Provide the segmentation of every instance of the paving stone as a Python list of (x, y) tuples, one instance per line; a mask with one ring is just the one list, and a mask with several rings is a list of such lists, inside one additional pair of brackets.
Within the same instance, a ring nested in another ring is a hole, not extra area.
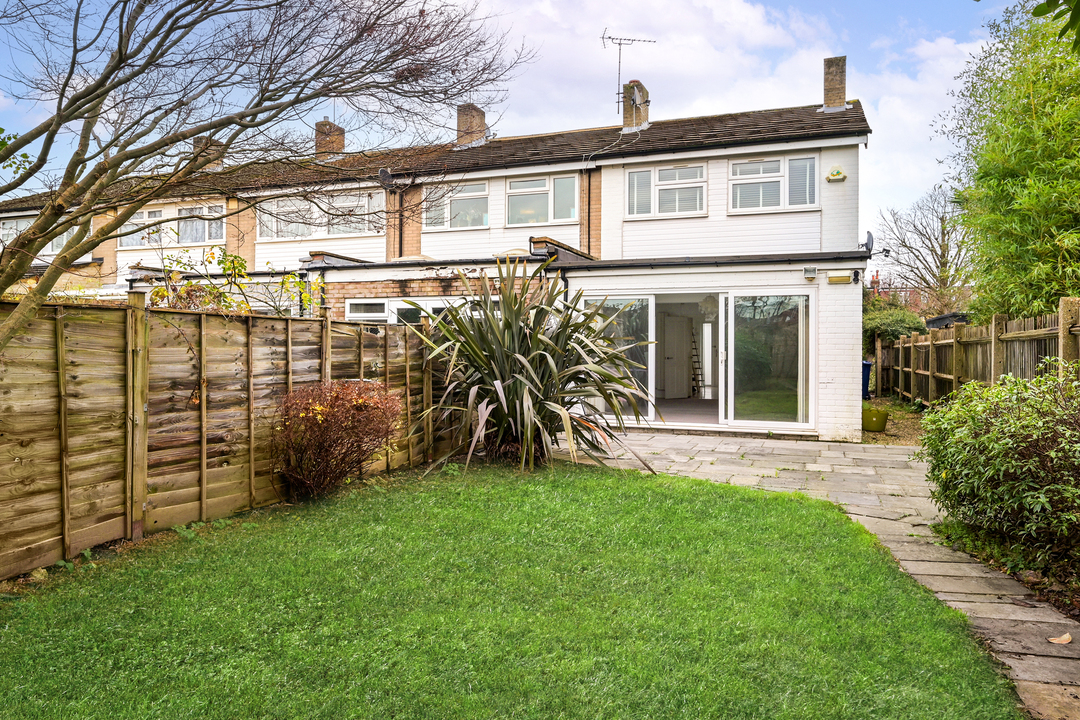
[(871, 467), (863, 467), (852, 465), (853, 466), (835, 465), (834, 464), (833, 473), (843, 474), (865, 476), (875, 476), (876, 474), (875, 469)]
[(757, 486), (762, 482), (762, 478), (758, 476), (734, 475), (728, 480), (729, 484), (744, 486)]
[(935, 596), (940, 600), (948, 604), (955, 603), (996, 603), (1013, 604), (1012, 600), (1009, 596), (961, 593), (934, 592)]
[(992, 570), (972, 559), (965, 563), (953, 562), (930, 562), (910, 560), (900, 560), (900, 564), (909, 574), (928, 575), (941, 575), (959, 577), (982, 577), (997, 578), (1008, 577), (1003, 573)]
[(880, 507), (864, 506), (850, 504), (845, 507), (845, 512), (850, 516), (855, 515), (890, 520), (899, 520), (906, 515), (901, 511), (885, 509)]
[(833, 466), (829, 464), (813, 463), (807, 463), (805, 466), (805, 470), (809, 472), (833, 472)]
[(877, 468), (908, 468), (907, 460), (899, 460), (881, 457), (879, 458), (854, 458), (857, 466)]
[[(1055, 609), (1048, 605), (1040, 604), (1030, 608), (1007, 603), (965, 602), (947, 601), (949, 606), (961, 611), (972, 618), (983, 618), (1013, 620), (1028, 622), (1058, 622), (1062, 617)], [(1080, 679), (1080, 674), (1076, 675)]]
[(772, 460), (753, 460), (751, 466), (755, 468), (783, 469), (800, 471), (805, 473), (805, 464), (800, 462), (784, 461), (780, 462)]
[(874, 534), (902, 535), (911, 534), (927, 534), (929, 531), (924, 528), (916, 528), (905, 522), (875, 518), (865, 517), (855, 517), (856, 520)]
[(902, 495), (905, 489), (900, 485), (876, 483), (869, 483), (867, 486), (868, 490), (880, 495)]
[[(960, 577), (945, 575), (924, 575), (912, 574), (916, 580), (934, 592), (997, 595), (1019, 597), (1031, 594), (1025, 586), (1008, 577), (991, 578), (987, 577), (974, 578), (970, 577)], [(950, 565), (949, 562), (942, 565)]]
[(1076, 683), (1080, 677), (1080, 659), (1050, 657), (1035, 655), (998, 654), (999, 659), (1010, 667), (1009, 675), (1012, 679), (1054, 684), (1069, 685)]
[[(983, 618), (973, 618), (972, 623), (974, 631), (988, 640), (996, 651), (1017, 654), (1039, 655), (1080, 659), (1080, 623), (1072, 622), (1062, 617), (1060, 622), (1021, 622), (1010, 620)], [(1068, 633), (1074, 637), (1073, 642), (1068, 644), (1056, 644), (1048, 642), (1048, 638), (1061, 636)], [(1080, 677), (1075, 679), (1080, 682)]]
[(1051, 685), (1021, 680), (1015, 682), (1017, 693), (1023, 701), (1026, 708), (1036, 720), (1075, 720), (1080, 717), (1080, 686), (1074, 685)]
[(903, 547), (893, 551), (893, 555), (898, 560), (943, 563), (973, 563), (973, 558), (965, 553), (959, 552), (943, 546), (928, 543), (912, 544), (908, 543)]

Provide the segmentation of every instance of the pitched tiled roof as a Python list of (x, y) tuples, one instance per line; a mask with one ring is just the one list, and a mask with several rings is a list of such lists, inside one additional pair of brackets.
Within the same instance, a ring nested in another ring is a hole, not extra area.
[[(871, 132), (860, 101), (852, 101), (849, 110), (823, 113), (818, 105), (658, 121), (638, 132), (623, 133), (619, 126), (493, 139), (474, 147), (458, 148), (450, 144), (345, 155), (330, 161), (279, 162), (205, 175), (169, 191), (172, 197), (214, 194), (240, 194), (252, 190), (335, 182), (374, 180), (380, 168), (388, 168), (396, 176), (457, 174), (474, 171), (638, 156), (713, 148), (729, 148), (789, 142), (865, 136)], [(48, 197), (47, 193), (0, 202), (0, 212), (38, 208)]]

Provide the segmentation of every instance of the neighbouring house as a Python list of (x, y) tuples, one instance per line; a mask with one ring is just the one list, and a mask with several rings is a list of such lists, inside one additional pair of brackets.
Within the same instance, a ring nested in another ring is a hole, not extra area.
[[(221, 245), (245, 258), (254, 270), (296, 271), (323, 284), (324, 302), (334, 318), (396, 323), (418, 321), (419, 313), (407, 300), (435, 311), (465, 294), (461, 277), (484, 278), (499, 258), (552, 259), (548, 272), (572, 293), (582, 289), (588, 302), (623, 309), (619, 328), (627, 336), (652, 342), (639, 353), (640, 380), (651, 396), (648, 423), (673, 428), (723, 432), (771, 433), (831, 440), (859, 440), (861, 429), (861, 278), (869, 254), (858, 244), (859, 151), (871, 132), (860, 102), (846, 100), (845, 57), (825, 60), (824, 104), (651, 122), (649, 92), (636, 80), (624, 85), (623, 125), (518, 137), (491, 137), (483, 110), (471, 104), (459, 107), (457, 139), (448, 145), (371, 154), (345, 154), (345, 131), (327, 119), (317, 124), (313, 162), (270, 171), (236, 173), (219, 184), (220, 194), (187, 194), (147, 206), (135, 221), (171, 221), (152, 232), (131, 233), (98, 248), (97, 283), (105, 287), (146, 287), (169, 248), (198, 252)], [(13, 232), (28, 209), (0, 203), (0, 231)]]

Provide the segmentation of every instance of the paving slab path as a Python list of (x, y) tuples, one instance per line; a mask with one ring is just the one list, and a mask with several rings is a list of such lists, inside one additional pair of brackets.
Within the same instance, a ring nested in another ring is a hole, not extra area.
[[(903, 569), (945, 603), (965, 613), (995, 656), (1005, 664), (1029, 713), (1038, 720), (1080, 720), (1080, 624), (1062, 615), (1048, 603), (1038, 602), (1027, 588), (1003, 573), (988, 568), (967, 554), (936, 544), (929, 525), (940, 520), (939, 511), (931, 499), (925, 464), (911, 460), (916, 447), (833, 443), (804, 440), (747, 439), (718, 436), (630, 433), (623, 439), (657, 471), (780, 492), (796, 491), (841, 505), (850, 518), (866, 527), (890, 550)], [(620, 467), (644, 469), (631, 453), (623, 450), (614, 459)], [(1070, 633), (1075, 640), (1067, 645), (1051, 644), (1047, 639)]]

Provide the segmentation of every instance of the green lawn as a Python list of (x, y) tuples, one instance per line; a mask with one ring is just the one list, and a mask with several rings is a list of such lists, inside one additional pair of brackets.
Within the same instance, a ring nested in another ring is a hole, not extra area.
[(57, 580), (28, 598), (0, 600), (0, 714), (5, 718), (730, 718), (912, 718), (1018, 719), (1010, 689), (967, 634), (965, 621), (902, 573), (874, 539), (829, 503), (690, 480), (566, 467), (527, 476), (495, 468), (351, 492), (321, 503), (262, 512), (223, 528), (203, 528), (195, 540), (175, 536), (87, 569), (56, 572)]

